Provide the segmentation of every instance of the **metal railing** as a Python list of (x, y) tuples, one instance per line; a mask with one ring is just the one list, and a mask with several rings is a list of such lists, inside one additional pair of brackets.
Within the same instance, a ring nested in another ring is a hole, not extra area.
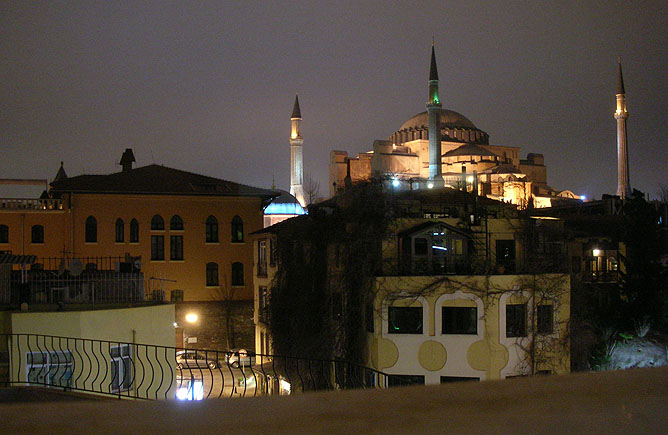
[(45, 199), (23, 198), (0, 198), (0, 209), (9, 209), (32, 210), (63, 210), (63, 204), (61, 199)]
[(366, 388), (384, 388), (402, 383), (400, 379), (362, 365), (340, 360), (315, 359), (256, 354), (251, 351), (225, 351), (190, 349), (133, 343), (33, 334), (0, 334), (0, 385), (17, 386), (38, 386), (131, 399), (157, 400), (161, 399), (200, 400), (212, 398), (284, 395), (312, 391)]

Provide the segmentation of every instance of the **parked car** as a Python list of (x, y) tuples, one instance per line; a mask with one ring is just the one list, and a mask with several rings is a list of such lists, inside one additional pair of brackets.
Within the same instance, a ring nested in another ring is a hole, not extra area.
[(217, 356), (218, 356), (216, 352), (208, 352), (200, 350), (182, 350), (177, 352), (176, 353), (176, 365), (178, 369), (182, 369), (207, 368), (214, 369), (220, 366)]
[(235, 349), (237, 350), (232, 350), (227, 353), (226, 358), (228, 364), (235, 368), (251, 366), (255, 364), (256, 359), (256, 355), (254, 351), (243, 349)]

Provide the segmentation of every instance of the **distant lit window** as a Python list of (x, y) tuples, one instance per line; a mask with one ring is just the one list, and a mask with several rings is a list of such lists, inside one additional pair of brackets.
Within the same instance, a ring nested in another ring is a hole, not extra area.
[(217, 218), (211, 215), (207, 218), (206, 223), (206, 243), (214, 243), (219, 241), (218, 232), (218, 223)]
[(477, 324), (478, 320), (477, 311), (477, 307), (442, 307), (442, 334), (477, 334)]
[(159, 215), (155, 214), (157, 215), (154, 215), (151, 221), (151, 230), (164, 230), (164, 222), (163, 218)]
[(45, 243), (44, 242), (44, 227), (41, 225), (33, 225), (31, 231), (31, 239), (32, 243), (37, 244)]
[(173, 302), (183, 302), (184, 296), (183, 290), (176, 289), (178, 290), (172, 290), (170, 293), (170, 301)]
[(540, 334), (552, 334), (554, 327), (554, 311), (552, 305), (538, 305), (537, 308), (537, 332)]
[(183, 236), (179, 235), (170, 235), (170, 260), (183, 260)]
[(182, 218), (178, 215), (175, 215), (171, 218), (170, 223), (170, 230), (174, 230), (179, 231), (184, 229), (184, 226)]
[(151, 235), (151, 260), (159, 261), (164, 259), (164, 236), (160, 235)]
[(93, 216), (89, 216), (85, 222), (85, 242), (89, 243), (93, 243), (97, 242), (97, 221)]
[(9, 230), (7, 225), (0, 225), (0, 243), (9, 243)]
[(118, 218), (116, 221), (115, 226), (115, 241), (116, 243), (120, 243), (124, 242), (124, 223), (122, 219)]
[(388, 333), (393, 334), (423, 334), (423, 318), (422, 307), (388, 307)]
[(243, 220), (239, 216), (235, 216), (232, 220), (231, 227), (231, 242), (243, 242), (244, 237), (243, 230)]
[(510, 304), (506, 306), (506, 337), (526, 337), (526, 318), (527, 304)]
[(217, 263), (211, 262), (206, 264), (206, 286), (218, 286), (219, 284), (218, 271), (218, 267)]
[(137, 220), (133, 218), (130, 223), (130, 243), (138, 243), (139, 241), (139, 225)]
[(244, 286), (244, 269), (243, 264), (239, 262), (232, 263), (232, 286)]

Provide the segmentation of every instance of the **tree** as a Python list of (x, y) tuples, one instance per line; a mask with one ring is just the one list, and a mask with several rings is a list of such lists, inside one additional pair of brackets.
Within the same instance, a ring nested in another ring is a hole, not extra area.
[(304, 188), (304, 192), (306, 197), (307, 205), (313, 204), (320, 196), (320, 183), (312, 177), (310, 173), (307, 173), (305, 179)]

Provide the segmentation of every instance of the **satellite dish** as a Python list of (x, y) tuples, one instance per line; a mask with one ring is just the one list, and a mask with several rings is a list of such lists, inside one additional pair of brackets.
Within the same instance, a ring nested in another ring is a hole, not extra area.
[(72, 276), (78, 276), (82, 273), (83, 269), (83, 267), (82, 263), (79, 259), (75, 259), (70, 262), (69, 267), (69, 271)]
[(61, 276), (63, 275), (66, 269), (65, 259), (61, 259), (58, 269), (58, 275)]

